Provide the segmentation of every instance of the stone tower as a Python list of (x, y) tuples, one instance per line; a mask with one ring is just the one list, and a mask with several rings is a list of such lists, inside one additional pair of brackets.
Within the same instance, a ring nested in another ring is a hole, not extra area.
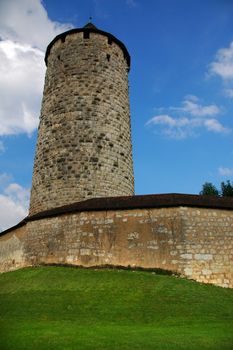
[(47, 68), (41, 112), (37, 146), (33, 175), (30, 206), (30, 215), (46, 210), (91, 198), (134, 195), (134, 187), (128, 88), (128, 72), (130, 68), (130, 56), (124, 44), (112, 35), (98, 29), (93, 24), (89, 23), (85, 27), (70, 30), (57, 36), (49, 45), (46, 52), (45, 60)]

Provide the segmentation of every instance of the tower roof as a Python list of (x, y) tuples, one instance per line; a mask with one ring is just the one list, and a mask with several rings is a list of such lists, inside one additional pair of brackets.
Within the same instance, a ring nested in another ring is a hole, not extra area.
[(98, 28), (91, 22), (89, 22), (82, 28), (86, 29), (84, 28), (89, 29), (94, 29), (98, 30)]
[(108, 37), (109, 41), (110, 42), (114, 42), (119, 46), (120, 46), (124, 54), (124, 56), (127, 62), (128, 67), (130, 70), (130, 56), (126, 47), (121, 41), (111, 34), (107, 32), (98, 29), (93, 23), (89, 22), (83, 27), (81, 28), (75, 28), (67, 31), (56, 36), (49, 44), (46, 51), (45, 58), (45, 62), (47, 66), (47, 62), (50, 51), (55, 42), (59, 40), (60, 39), (64, 42), (67, 35), (68, 35), (80, 32), (95, 33), (101, 34), (102, 35)]

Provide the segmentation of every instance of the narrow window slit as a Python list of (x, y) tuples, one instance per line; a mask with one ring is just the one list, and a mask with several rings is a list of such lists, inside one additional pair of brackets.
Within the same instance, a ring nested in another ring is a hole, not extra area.
[(87, 31), (84, 31), (83, 34), (83, 38), (85, 39), (89, 39), (89, 34), (91, 34)]

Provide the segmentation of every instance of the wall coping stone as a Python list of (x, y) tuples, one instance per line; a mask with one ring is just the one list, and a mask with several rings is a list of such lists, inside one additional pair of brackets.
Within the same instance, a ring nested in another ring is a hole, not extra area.
[(61, 215), (78, 212), (93, 211), (125, 210), (136, 209), (150, 209), (157, 208), (180, 207), (186, 207), (207, 208), (216, 209), (233, 210), (233, 197), (223, 197), (183, 194), (170, 193), (172, 194), (137, 195), (131, 196), (112, 197), (94, 198), (51, 209), (26, 217), (16, 225), (0, 232), (0, 236), (4, 235), (11, 231), (23, 226), (28, 222)]

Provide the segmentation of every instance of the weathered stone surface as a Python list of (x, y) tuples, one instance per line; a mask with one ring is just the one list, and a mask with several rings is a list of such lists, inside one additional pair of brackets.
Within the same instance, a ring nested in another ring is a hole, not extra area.
[(3, 236), (0, 239), (0, 272), (13, 270), (22, 267), (27, 266), (27, 261), (25, 261), (24, 248), (24, 240), (26, 232), (25, 227), (26, 229), (25, 225), (24, 227), (17, 229), (12, 232), (12, 234)]
[(63, 214), (49, 218), (43, 218), (33, 221), (29, 221), (22, 227), (0, 236), (0, 271), (6, 271), (24, 266), (47, 263), (93, 266), (109, 264), (127, 266), (138, 266), (148, 268), (161, 268), (171, 270), (201, 282), (212, 283), (226, 287), (233, 287), (233, 210), (179, 207), (164, 208), (90, 211)]
[(128, 88), (128, 64), (122, 48), (115, 42), (109, 42), (108, 37), (98, 33), (91, 33), (85, 40), (83, 31), (67, 35), (64, 42), (60, 39), (56, 41), (50, 49), (47, 59), (47, 67), (41, 113), (31, 195), (30, 214), (34, 214), (41, 211), (90, 198), (127, 195), (132, 195), (134, 191), (134, 183), (132, 159), (131, 133)]

